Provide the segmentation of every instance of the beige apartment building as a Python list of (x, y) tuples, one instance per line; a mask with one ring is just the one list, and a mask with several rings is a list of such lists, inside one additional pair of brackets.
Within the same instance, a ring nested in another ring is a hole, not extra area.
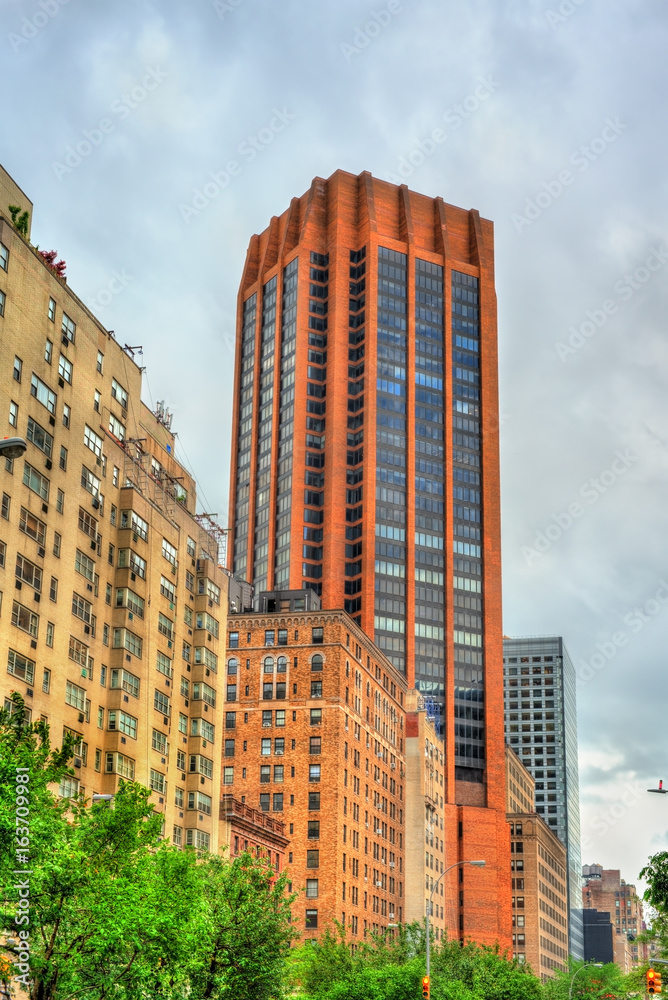
[[(424, 699), (415, 689), (407, 692), (406, 715), (406, 922), (423, 921), (428, 910), (432, 889), (447, 865), (458, 859), (446, 859), (444, 845), (444, 741), (437, 735), (434, 718), (428, 714)], [(446, 936), (458, 937), (458, 871), (454, 870), (443, 877), (434, 894), (430, 911), (430, 924), (437, 942)]]
[(218, 680), (226, 625), (229, 575), (218, 566), (221, 531), (210, 517), (196, 515), (195, 482), (175, 457), (169, 416), (160, 405), (154, 414), (141, 400), (142, 370), (33, 246), (10, 222), (9, 205), (18, 205), (32, 216), (32, 204), (0, 167), (0, 416), (2, 436), (21, 436), (28, 444), (24, 456), (0, 465), (0, 694), (6, 707), (13, 690), (21, 693), (31, 717), (48, 721), (54, 745), (70, 730), (78, 739), (73, 777), (62, 782), (59, 793), (113, 794), (121, 778), (133, 778), (150, 788), (155, 809), (165, 815), (165, 834), (176, 843), (218, 849), (222, 741), (222, 696)]
[(555, 970), (564, 971), (568, 966), (568, 900), (566, 879), (567, 849), (540, 815), (534, 811), (534, 779), (512, 749), (506, 745), (507, 804), (511, 838), (511, 871), (513, 954), (519, 962), (530, 966), (534, 973), (545, 980), (553, 975)]

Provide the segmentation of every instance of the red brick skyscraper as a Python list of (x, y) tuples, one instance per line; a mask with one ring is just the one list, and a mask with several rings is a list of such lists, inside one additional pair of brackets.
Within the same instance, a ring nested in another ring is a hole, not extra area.
[(465, 869), (462, 894), (474, 892), (481, 907), (473, 929), (466, 904), (460, 911), (460, 936), (508, 940), (510, 903), (507, 881), (509, 840), (505, 815), (498, 441), (497, 357), (492, 224), (469, 212), (376, 179), (338, 171), (327, 180), (315, 178), (309, 191), (250, 242), (239, 295), (230, 519), (232, 526), (231, 569), (261, 590), (313, 588), (321, 595), (323, 608), (345, 608), (417, 689), (434, 702), (445, 743), (446, 862), (485, 857), (487, 870)]

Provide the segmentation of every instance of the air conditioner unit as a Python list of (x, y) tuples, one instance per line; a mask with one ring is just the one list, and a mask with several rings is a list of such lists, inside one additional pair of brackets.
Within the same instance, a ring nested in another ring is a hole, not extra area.
[(132, 612), (128, 612), (128, 620), (133, 620), (134, 616)]
[(86, 634), (90, 634), (90, 626), (86, 625), (84, 625), (84, 633)]
[(369, 824), (367, 821), (365, 824), (366, 829), (367, 828), (369, 828)]
[(87, 671), (87, 670), (84, 666), (81, 670), (81, 676), (85, 678), (88, 676)]
[(395, 862), (391, 861), (389, 863), (389, 867), (391, 868), (395, 868)]
[(49, 422), (50, 426), (55, 426), (55, 418), (52, 416), (49, 417)]
[(78, 716), (78, 720), (80, 723), (85, 721), (85, 717), (84, 713), (80, 712), (79, 712)]
[(40, 594), (35, 592), (34, 595), (34, 601), (38, 603), (41, 601), (41, 596)]
[(125, 703), (129, 702), (129, 696), (127, 695), (123, 695), (123, 700)]
[(88, 591), (92, 592), (93, 590), (93, 585), (89, 583), (88, 582), (86, 586)]
[(44, 557), (45, 555), (45, 549), (42, 547), (38, 547), (37, 552), (38, 557)]
[(90, 546), (91, 550), (95, 550), (96, 548), (96, 543), (93, 539), (93, 541), (91, 541)]
[(92, 501), (92, 506), (95, 510), (100, 508), (100, 502), (98, 498), (93, 496)]
[(133, 541), (136, 542), (138, 541), (138, 535), (135, 533), (133, 533)]
[(37, 647), (37, 642), (33, 639), (30, 644), (32, 649), (36, 649)]
[(99, 466), (103, 465), (102, 464), (102, 460), (100, 456), (96, 457), (96, 464)]
[(82, 764), (82, 762), (81, 758), (77, 757), (75, 757), (73, 763), (75, 768), (81, 768)]
[(125, 744), (127, 741), (125, 737), (123, 736), (120, 737), (120, 742), (123, 744)]
[(26, 691), (26, 696), (31, 697), (33, 697), (34, 693), (33, 689), (27, 688)]
[(174, 565), (172, 565), (172, 574), (175, 575), (176, 573), (176, 566)]
[(169, 604), (170, 610), (174, 610), (174, 606), (173, 602), (169, 602)]
[(131, 580), (136, 580), (136, 574), (133, 572), (131, 572), (130, 575)]
[(382, 828), (377, 828), (375, 832), (378, 835), (382, 835), (383, 831)]
[(394, 770), (396, 769), (396, 764), (395, 762), (391, 762), (391, 769)]
[(68, 337), (65, 335), (63, 335), (62, 338), (62, 344), (67, 347), (69, 343)]
[(22, 585), (21, 581), (17, 580), (15, 582), (15, 588), (19, 590), (22, 589)]
[(382, 887), (382, 881), (376, 881), (375, 884), (376, 887)]
[(389, 919), (392, 920), (394, 920), (395, 916), (394, 912), (389, 914)]
[(42, 505), (42, 512), (44, 513), (48, 513), (48, 504), (44, 503)]
[(52, 462), (50, 459), (46, 459), (45, 464), (45, 466), (47, 470), (51, 470), (52, 468)]
[(63, 388), (64, 386), (64, 381), (62, 377), (59, 377), (58, 379), (58, 383), (59, 387)]

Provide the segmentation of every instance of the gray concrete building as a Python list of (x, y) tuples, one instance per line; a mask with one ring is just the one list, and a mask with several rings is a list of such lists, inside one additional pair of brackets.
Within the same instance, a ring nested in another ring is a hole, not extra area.
[(505, 740), (516, 752), (535, 780), (535, 809), (566, 846), (568, 860), (569, 940), (571, 955), (578, 960), (584, 958), (584, 942), (581, 909), (581, 853), (575, 669), (561, 637), (555, 636), (504, 638)]

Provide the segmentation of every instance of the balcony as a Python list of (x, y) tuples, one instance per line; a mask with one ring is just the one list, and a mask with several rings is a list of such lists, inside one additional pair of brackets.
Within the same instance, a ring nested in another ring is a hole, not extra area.
[(220, 819), (232, 819), (236, 817), (254, 825), (268, 830), (281, 837), (284, 837), (285, 823), (271, 818), (268, 814), (250, 807), (236, 799), (231, 795), (223, 795), (220, 804)]

